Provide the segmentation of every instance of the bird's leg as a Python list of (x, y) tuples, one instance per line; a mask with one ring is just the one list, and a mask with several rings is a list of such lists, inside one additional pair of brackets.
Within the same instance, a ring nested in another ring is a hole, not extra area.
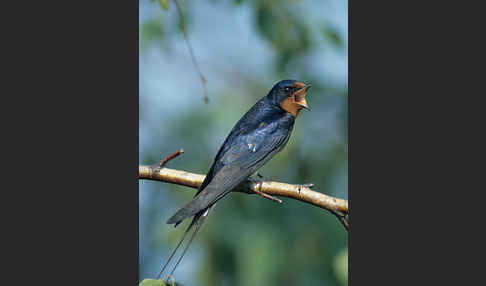
[(255, 174), (260, 178), (260, 181), (258, 183), (258, 190), (257, 187), (253, 188), (253, 190), (256, 194), (261, 196), (267, 199), (274, 201), (278, 203), (282, 203), (282, 200), (262, 192), (261, 189), (264, 181), (264, 177), (259, 173)]

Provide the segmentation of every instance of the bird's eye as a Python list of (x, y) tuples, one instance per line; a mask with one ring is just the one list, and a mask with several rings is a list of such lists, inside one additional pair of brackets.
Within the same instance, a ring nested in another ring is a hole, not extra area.
[(290, 87), (286, 87), (285, 90), (286, 92), (287, 90), (287, 92), (291, 90), (291, 88)]

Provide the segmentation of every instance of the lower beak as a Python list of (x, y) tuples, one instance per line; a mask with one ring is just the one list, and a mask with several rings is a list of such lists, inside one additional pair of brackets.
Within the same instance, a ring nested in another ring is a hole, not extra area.
[(306, 109), (310, 110), (310, 109), (307, 104), (305, 99), (302, 100), (298, 102), (295, 103), (298, 104), (300, 106), (301, 106)]
[(307, 104), (305, 96), (306, 96), (307, 90), (312, 86), (310, 85), (306, 85), (300, 89), (295, 93), (294, 97), (295, 103), (304, 108), (310, 110), (310, 109)]

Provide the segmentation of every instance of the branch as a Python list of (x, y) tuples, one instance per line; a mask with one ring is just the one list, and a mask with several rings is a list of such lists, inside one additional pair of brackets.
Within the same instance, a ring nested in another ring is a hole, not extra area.
[[(323, 194), (312, 190), (307, 185), (294, 185), (280, 182), (268, 181), (260, 182), (249, 178), (237, 187), (234, 191), (250, 194), (256, 194), (255, 191), (259, 191), (271, 195), (275, 195), (292, 198), (321, 208), (327, 210), (336, 215), (345, 228), (349, 231), (349, 224), (347, 217), (349, 213), (348, 206), (348, 201)], [(199, 188), (205, 177), (204, 175), (166, 168), (161, 168), (158, 163), (152, 166), (144, 165), (139, 165), (139, 179), (143, 179), (159, 181), (195, 188)], [(165, 158), (165, 162), (175, 157), (175, 153)]]

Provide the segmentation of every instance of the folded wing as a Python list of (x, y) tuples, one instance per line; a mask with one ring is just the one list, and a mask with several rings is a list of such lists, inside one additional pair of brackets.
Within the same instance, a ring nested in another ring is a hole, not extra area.
[[(278, 128), (278, 122), (276, 122), (260, 128), (249, 134), (240, 135), (231, 141), (227, 140), (221, 149), (211, 169), (214, 170), (216, 165), (218, 167), (216, 172), (212, 174), (212, 178), (209, 182), (205, 181), (206, 185), (199, 192), (192, 201), (182, 208), (167, 221), (168, 224), (177, 224), (189, 217), (210, 206), (223, 197), (236, 187), (240, 183), (254, 173), (284, 147), (288, 140), (290, 135), (290, 130), (283, 128)], [(229, 147), (225, 148), (225, 144), (231, 144)]]

